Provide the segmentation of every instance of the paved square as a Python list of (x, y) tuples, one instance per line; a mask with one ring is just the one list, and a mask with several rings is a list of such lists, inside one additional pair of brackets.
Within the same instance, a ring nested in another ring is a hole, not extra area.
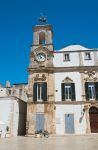
[(93, 135), (79, 136), (74, 136), (74, 135), (58, 137), (41, 138), (27, 137), (20, 137), (12, 138), (0, 139), (0, 150), (98, 150), (98, 134), (91, 134)]

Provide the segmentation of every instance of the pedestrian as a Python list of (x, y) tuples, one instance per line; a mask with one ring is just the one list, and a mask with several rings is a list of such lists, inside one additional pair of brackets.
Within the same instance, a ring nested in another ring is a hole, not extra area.
[(0, 130), (0, 139), (2, 136), (2, 130)]

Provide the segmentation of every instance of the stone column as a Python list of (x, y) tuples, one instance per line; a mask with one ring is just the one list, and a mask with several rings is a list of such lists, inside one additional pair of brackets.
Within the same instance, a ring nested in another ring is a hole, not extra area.
[(86, 101), (85, 92), (85, 86), (84, 77), (84, 73), (83, 72), (79, 72), (81, 73), (81, 88), (82, 92), (81, 93), (82, 101)]
[(46, 130), (51, 134), (55, 134), (56, 130), (55, 123), (55, 115), (54, 104), (52, 103), (48, 104), (45, 104), (45, 130)]
[(89, 111), (89, 106), (87, 105), (83, 107), (85, 108), (86, 121), (86, 132), (87, 134), (91, 133), (90, 124)]
[(48, 78), (48, 95), (49, 99), (47, 100), (51, 101), (54, 101), (54, 74), (53, 73), (49, 73)]

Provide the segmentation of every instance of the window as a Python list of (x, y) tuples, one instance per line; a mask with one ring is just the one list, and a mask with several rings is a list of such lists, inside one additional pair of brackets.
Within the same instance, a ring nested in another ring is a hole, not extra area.
[(33, 101), (47, 101), (47, 83), (45, 82), (35, 82), (33, 88)]
[(95, 99), (95, 88), (94, 84), (89, 84), (88, 87), (89, 99), (91, 100)]
[(67, 100), (71, 100), (71, 85), (65, 85), (65, 99)]
[(64, 54), (64, 61), (70, 61), (70, 58), (68, 53), (66, 54)]
[(37, 100), (40, 101), (42, 100), (42, 83), (38, 83), (40, 84), (37, 84)]
[(85, 85), (85, 92), (86, 100), (98, 100), (98, 82), (86, 82)]
[(73, 102), (75, 99), (75, 84), (73, 83), (63, 83), (62, 82), (61, 87), (62, 101), (72, 100)]
[(86, 52), (88, 53), (85, 53), (85, 60), (91, 60), (91, 57), (90, 52)]

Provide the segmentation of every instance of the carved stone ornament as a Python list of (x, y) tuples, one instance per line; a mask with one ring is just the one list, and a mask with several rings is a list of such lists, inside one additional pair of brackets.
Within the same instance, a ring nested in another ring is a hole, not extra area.
[(85, 104), (87, 105), (84, 105), (84, 109), (87, 110), (89, 110), (89, 106), (90, 108), (89, 104)]
[(93, 81), (93, 82), (97, 80), (97, 78), (95, 72), (96, 71), (86, 71), (84, 74), (85, 77), (84, 78), (85, 81)]
[(39, 74), (37, 74), (34, 79), (34, 81), (45, 81), (46, 79), (46, 77), (43, 73), (42, 76), (39, 76)]
[(72, 83), (74, 81), (68, 77), (66, 77), (62, 82), (68, 83)]
[(98, 108), (98, 104), (95, 102), (91, 102), (93, 103), (87, 104), (84, 105), (84, 109), (85, 111), (88, 110), (89, 112), (90, 108), (94, 107)]
[(33, 58), (35, 57), (34, 52), (31, 52), (30, 57)]

